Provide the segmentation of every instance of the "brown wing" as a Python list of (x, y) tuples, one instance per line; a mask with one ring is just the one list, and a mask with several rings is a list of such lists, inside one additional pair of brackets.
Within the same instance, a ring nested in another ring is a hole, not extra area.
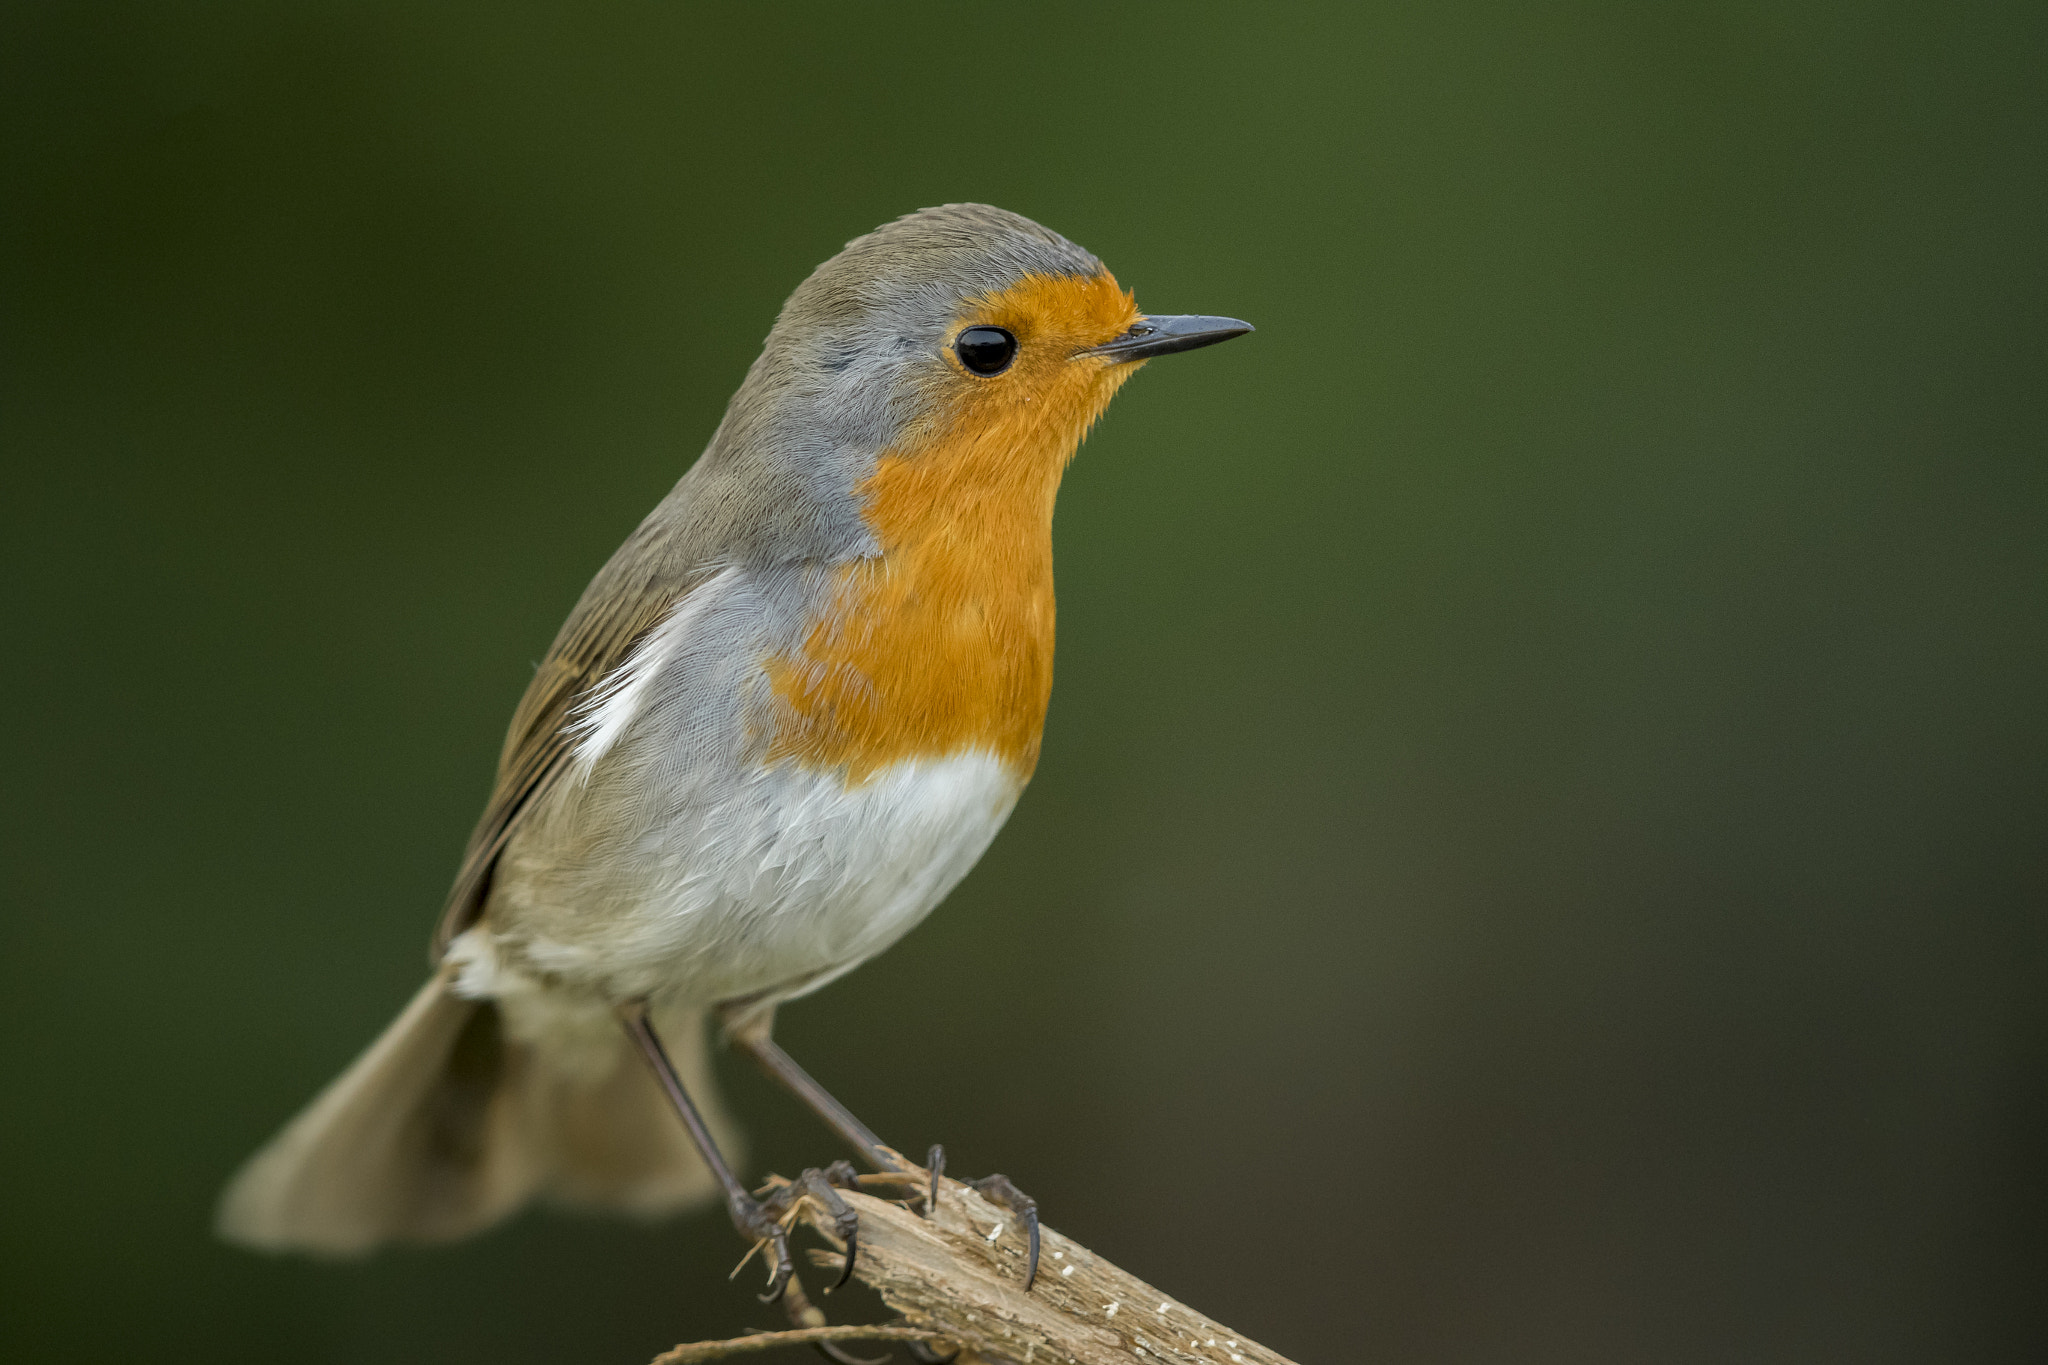
[(495, 789), (472, 836), (433, 940), (430, 958), (437, 963), (451, 940), (475, 922), (487, 897), (496, 860), (524, 814), (562, 774), (574, 742), (564, 732), (571, 708), (626, 657), (638, 640), (657, 625), (704, 575), (696, 572), (685, 578), (649, 571), (644, 558), (633, 553), (638, 535), (597, 577), (570, 616), (516, 709), (499, 763)]

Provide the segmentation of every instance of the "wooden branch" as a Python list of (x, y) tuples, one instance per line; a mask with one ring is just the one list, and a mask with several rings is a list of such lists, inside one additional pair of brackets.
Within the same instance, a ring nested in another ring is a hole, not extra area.
[(728, 1356), (768, 1350), (783, 1346), (848, 1341), (935, 1341), (935, 1334), (925, 1330), (897, 1326), (829, 1325), (772, 1332), (762, 1331), (726, 1340), (681, 1344), (654, 1358), (650, 1365), (687, 1365)]
[[(905, 1319), (899, 1326), (933, 1341), (941, 1356), (960, 1349), (960, 1365), (1293, 1365), (1284, 1357), (1221, 1326), (1050, 1229), (1043, 1230), (1040, 1273), (1029, 1295), (1022, 1291), (1026, 1244), (1013, 1215), (956, 1181), (944, 1181), (937, 1212), (929, 1219), (863, 1192), (843, 1193), (860, 1217), (860, 1242), (855, 1274)], [(730, 1343), (698, 1343), (659, 1358), (665, 1363), (710, 1359), (719, 1347), (758, 1349), (775, 1343), (742, 1337)], [(821, 1238), (836, 1246), (817, 1210), (805, 1206), (804, 1218)], [(815, 1262), (836, 1275), (843, 1258), (835, 1251), (813, 1251)], [(796, 1340), (792, 1333), (766, 1334)]]

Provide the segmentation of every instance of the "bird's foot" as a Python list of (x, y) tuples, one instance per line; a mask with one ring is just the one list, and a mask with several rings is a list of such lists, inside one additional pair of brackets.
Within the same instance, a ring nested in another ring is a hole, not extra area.
[[(775, 1178), (758, 1193), (761, 1197), (755, 1205), (764, 1221), (774, 1229), (773, 1235), (757, 1234), (771, 1244), (778, 1260), (771, 1274), (770, 1292), (762, 1296), (763, 1302), (773, 1302), (790, 1288), (793, 1269), (787, 1246), (787, 1230), (808, 1207), (816, 1210), (828, 1225), (827, 1232), (842, 1244), (844, 1261), (839, 1279), (824, 1292), (830, 1293), (845, 1284), (852, 1275), (858, 1252), (858, 1216), (837, 1191), (857, 1187), (857, 1174), (849, 1162), (838, 1161), (823, 1169), (806, 1169), (793, 1180)], [(742, 1227), (743, 1235), (754, 1235), (754, 1228)]]
[[(997, 1174), (961, 1182), (975, 1190), (990, 1202), (1010, 1211), (1017, 1221), (1027, 1240), (1027, 1257), (1023, 1288), (1028, 1294), (1034, 1283), (1039, 1262), (1041, 1238), (1037, 1206), (1034, 1200), (1015, 1186), (1006, 1176)], [(926, 1166), (926, 1183), (923, 1213), (928, 1219), (935, 1210), (946, 1161), (943, 1146), (934, 1144), (929, 1151)]]

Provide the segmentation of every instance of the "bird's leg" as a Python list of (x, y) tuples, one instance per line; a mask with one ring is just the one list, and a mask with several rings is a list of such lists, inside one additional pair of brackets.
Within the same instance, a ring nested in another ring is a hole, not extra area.
[(918, 1169), (889, 1147), (774, 1042), (768, 1033), (772, 1016), (758, 1017), (728, 1030), (732, 1045), (748, 1055), (770, 1076), (799, 1099), (876, 1170), (894, 1174), (913, 1174)]
[(743, 1237), (767, 1247), (770, 1263), (768, 1291), (759, 1296), (764, 1303), (781, 1299), (795, 1270), (779, 1215), (747, 1192), (724, 1159), (694, 1103), (689, 1096), (650, 1021), (649, 1012), (643, 1001), (621, 1009), (623, 1025), (641, 1050), (700, 1153), (723, 1188), (731, 1220)]
[[(733, 1046), (750, 1056), (770, 1076), (799, 1099), (878, 1171), (897, 1178), (919, 1176), (919, 1169), (886, 1144), (771, 1039), (772, 1013), (738, 1006), (727, 1012), (727, 1035)], [(991, 1201), (1011, 1211), (1027, 1238), (1027, 1264), (1023, 1288), (1028, 1292), (1035, 1280), (1041, 1241), (1036, 1204), (1003, 1175), (994, 1175), (964, 1182)], [(932, 1146), (925, 1171), (925, 1214), (928, 1218), (935, 1209), (945, 1158), (942, 1146)]]

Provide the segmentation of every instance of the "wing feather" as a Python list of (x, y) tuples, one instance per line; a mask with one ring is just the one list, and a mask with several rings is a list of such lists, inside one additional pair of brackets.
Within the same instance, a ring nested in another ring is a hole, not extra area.
[(702, 565), (680, 575), (650, 556), (635, 554), (637, 534), (596, 578), (566, 622), (515, 711), (500, 758), (494, 791), (469, 842), (432, 942), (431, 957), (437, 963), (451, 940), (477, 921), (487, 897), (496, 860), (523, 817), (567, 770), (576, 739), (568, 730), (574, 707), (630, 656), (634, 646), (710, 575)]

